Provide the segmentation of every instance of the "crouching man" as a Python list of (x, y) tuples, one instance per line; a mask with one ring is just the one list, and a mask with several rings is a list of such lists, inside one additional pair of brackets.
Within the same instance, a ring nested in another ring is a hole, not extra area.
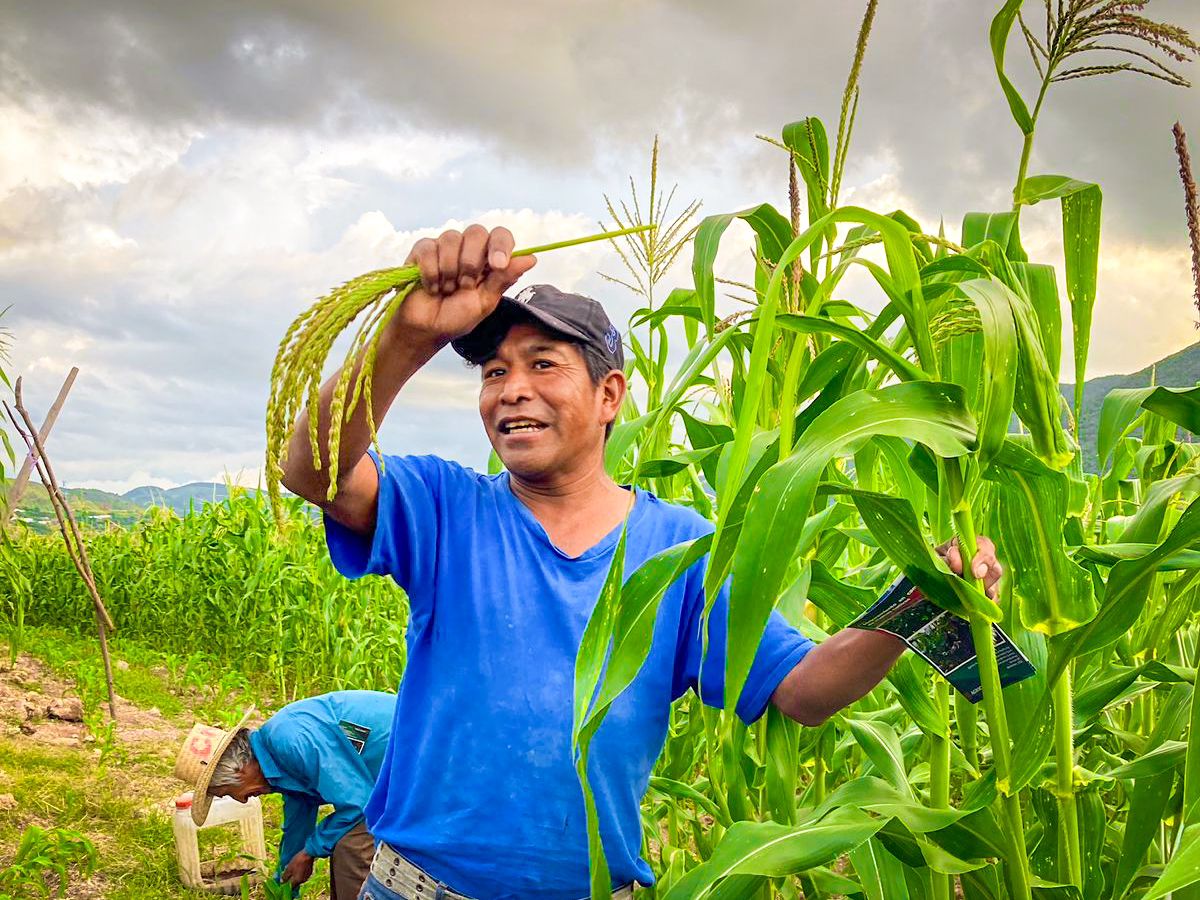
[[(297, 888), (311, 877), (315, 858), (329, 857), (332, 900), (354, 900), (366, 879), (375, 845), (364, 824), (364, 808), (383, 764), (395, 709), (396, 695), (369, 691), (341, 691), (296, 701), (282, 708), (257, 729), (245, 728), (253, 710), (230, 732), (202, 725), (195, 726), (177, 757), (175, 776), (194, 784), (193, 819), (198, 825), (206, 820), (213, 796), (229, 796), (242, 803), (255, 796), (280, 792), (283, 797), (283, 833), (276, 879)], [(333, 805), (333, 811), (317, 822), (317, 812), (323, 804)]]

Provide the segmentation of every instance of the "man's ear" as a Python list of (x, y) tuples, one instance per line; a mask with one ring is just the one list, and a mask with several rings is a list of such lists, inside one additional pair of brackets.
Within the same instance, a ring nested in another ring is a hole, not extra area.
[(602, 422), (606, 425), (614, 421), (619, 413), (627, 390), (627, 381), (623, 371), (614, 369), (605, 376), (600, 386), (602, 393)]

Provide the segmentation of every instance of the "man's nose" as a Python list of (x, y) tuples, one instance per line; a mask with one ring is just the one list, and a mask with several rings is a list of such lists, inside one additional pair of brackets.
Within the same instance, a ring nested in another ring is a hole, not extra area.
[(511, 371), (504, 376), (500, 399), (504, 403), (514, 403), (529, 399), (531, 395), (530, 388), (530, 381), (527, 374), (521, 371)]

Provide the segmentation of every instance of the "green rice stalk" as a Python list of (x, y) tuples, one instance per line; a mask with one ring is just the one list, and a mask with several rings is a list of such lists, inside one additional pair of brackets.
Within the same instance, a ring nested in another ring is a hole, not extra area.
[[(380, 336), (405, 299), (419, 285), (420, 267), (410, 265), (377, 270), (346, 282), (315, 302), (292, 323), (282, 340), (272, 370), (266, 421), (267, 442), (266, 471), (268, 495), (278, 520), (281, 508), (280, 482), (292, 428), (304, 406), (310, 411), (308, 435), (316, 471), (323, 470), (327, 458), (329, 479), (327, 499), (332, 501), (337, 493), (339, 451), (342, 425), (352, 416), (359, 402), (365, 402), (370, 438), (378, 451), (378, 441), (372, 406), (371, 385)], [(327, 447), (321, 448), (317, 414), (323, 370), (333, 344), (355, 321), (359, 321), (337, 381), (330, 406), (330, 420)], [(638, 226), (514, 251), (513, 256), (525, 256), (646, 231), (654, 226)]]

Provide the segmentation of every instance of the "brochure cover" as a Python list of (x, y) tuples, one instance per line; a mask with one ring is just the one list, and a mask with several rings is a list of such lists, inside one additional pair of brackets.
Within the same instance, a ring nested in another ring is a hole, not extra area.
[[(973, 641), (966, 621), (928, 601), (908, 578), (902, 576), (867, 610), (851, 622), (849, 626), (867, 630), (881, 630), (893, 634), (928, 662), (956, 689), (974, 704), (983, 698)], [(997, 624), (993, 624), (993, 636), (1001, 682), (1004, 687), (1032, 677), (1035, 668)]]

